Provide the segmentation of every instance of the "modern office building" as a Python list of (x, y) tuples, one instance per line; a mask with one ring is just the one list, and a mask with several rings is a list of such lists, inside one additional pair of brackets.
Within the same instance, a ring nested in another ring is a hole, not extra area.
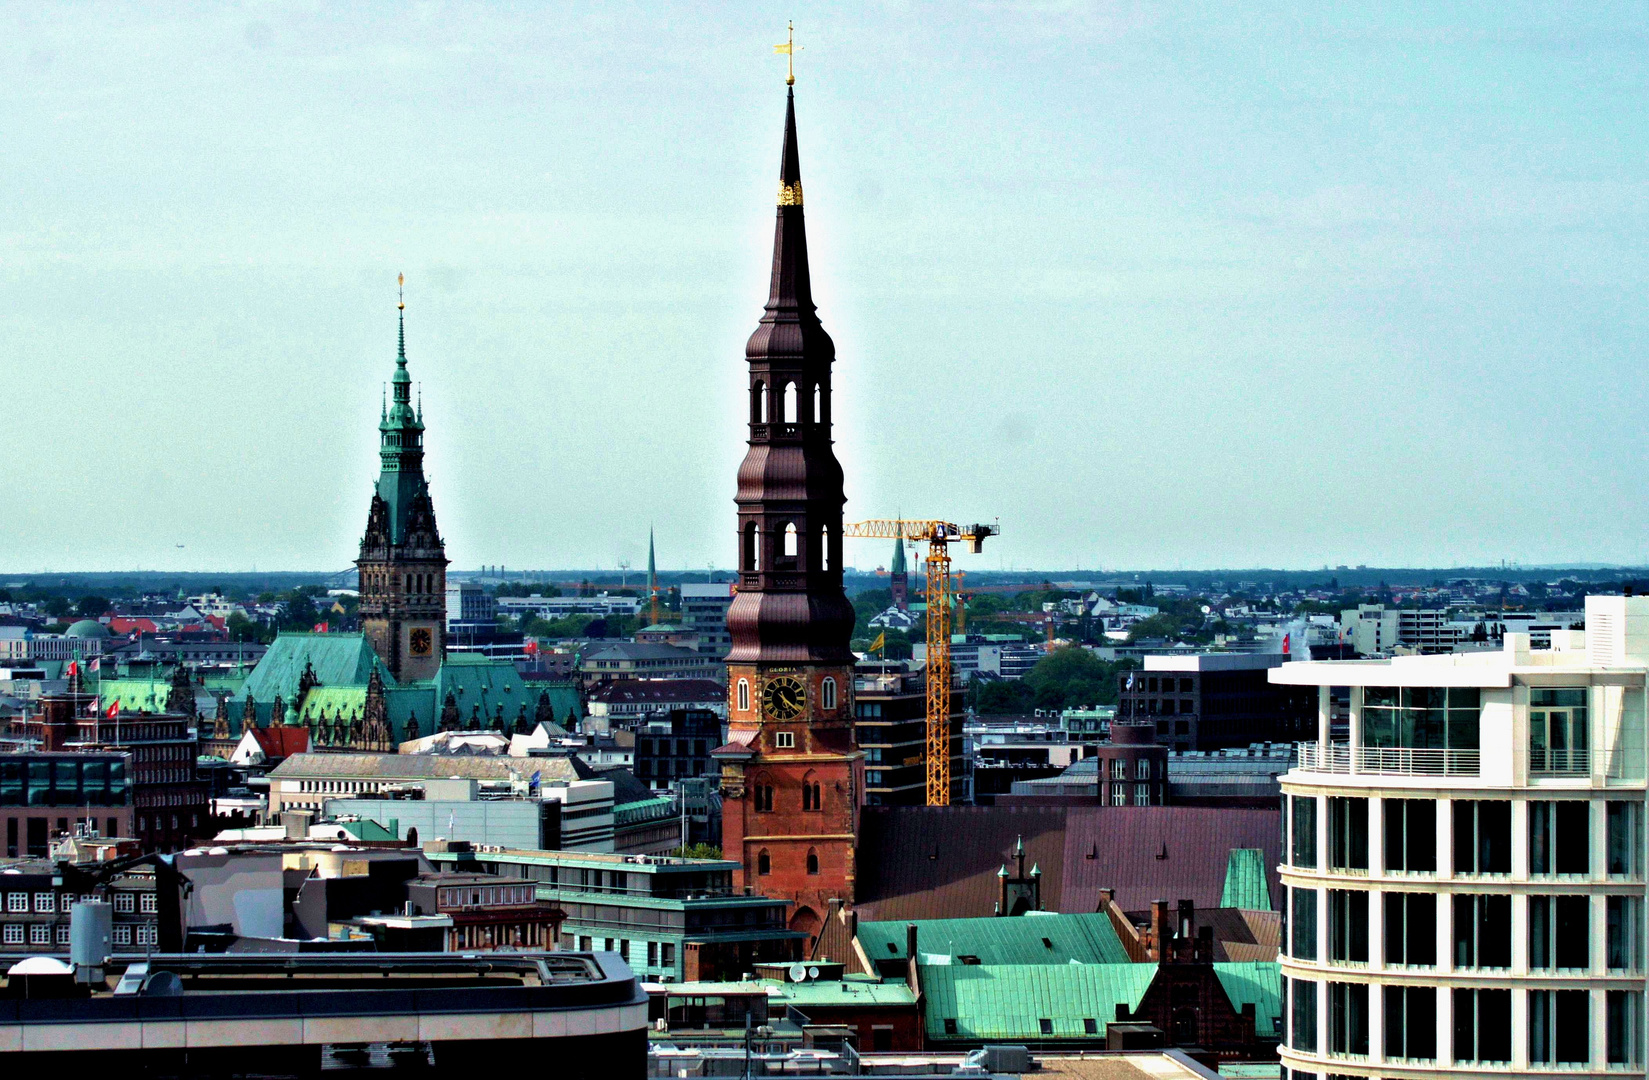
[(732, 587), (730, 583), (685, 583), (680, 586), (682, 625), (697, 633), (697, 650), (720, 659), (724, 658), (731, 647), (731, 635), (727, 628), (726, 617), (732, 602)]
[[(1527, 635), (1507, 634), (1501, 651), (1284, 665), (1269, 672), (1277, 685), (1317, 689), (1319, 741), (1302, 745), (1297, 765), (1282, 778), (1286, 840), (1280, 874), (1284, 887), (1285, 1078), (1469, 1076), (1487, 1072), (1597, 1076), (1644, 1073), (1645, 722), (1649, 649), (1649, 597), (1593, 596), (1587, 600), (1586, 631), (1553, 631), (1551, 650), (1531, 650)], [(1350, 688), (1349, 739), (1330, 742), (1331, 689)]]
[(502, 879), (526, 878), (536, 885), (537, 900), (552, 902), (561, 914), (560, 939), (564, 948), (590, 948), (620, 955), (638, 975), (658, 981), (736, 980), (758, 962), (790, 962), (801, 959), (806, 933), (786, 928), (788, 901), (734, 889), (735, 862), (635, 855), (601, 855), (566, 852), (426, 849), (426, 857), (441, 869), (498, 875)]
[[(855, 667), (854, 718), (855, 743), (865, 754), (865, 804), (873, 806), (926, 805), (926, 676), (924, 671), (908, 672), (902, 662), (864, 662)], [(953, 693), (950, 742), (951, 752), (951, 802), (964, 803), (972, 800), (962, 729), (965, 695)]]
[(1119, 674), (1118, 718), (1124, 722), (1147, 722), (1155, 724), (1157, 740), (1177, 750), (1206, 750), (1248, 746), (1257, 742), (1284, 742), (1309, 737), (1316, 710), (1314, 695), (1288, 684), (1267, 681), (1267, 672), (1289, 661), (1289, 654), (1211, 654), (1145, 656), (1143, 669)]

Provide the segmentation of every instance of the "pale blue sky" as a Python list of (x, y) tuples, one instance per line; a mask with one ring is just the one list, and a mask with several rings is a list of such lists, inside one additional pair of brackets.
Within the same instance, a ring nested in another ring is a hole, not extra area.
[[(407, 273), (409, 356), (423, 388), (436, 509), (455, 564), (557, 567), (642, 563), (651, 520), (666, 568), (730, 562), (745, 339), (764, 299), (783, 98), (783, 22), (798, 21), (798, 114), (817, 300), (838, 346), (838, 448), (848, 474), (849, 516), (1002, 517), (1003, 541), (976, 564), (1091, 568), (1646, 559), (1645, 242), (1649, 237), (1649, 6), (1070, 3), (702, 5), (203, 5), (170, 16), (139, 6), (0, 7), (0, 355), (7, 391), (0, 487), (0, 568), (342, 568), (353, 558), (374, 473), (378, 395), (394, 358), (394, 274)], [(847, 560), (872, 567), (881, 545)]]

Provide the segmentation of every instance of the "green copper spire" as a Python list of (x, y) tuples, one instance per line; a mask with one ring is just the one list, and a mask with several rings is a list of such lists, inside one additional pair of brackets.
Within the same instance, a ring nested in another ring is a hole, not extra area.
[(654, 537), (654, 531), (651, 525), (649, 531), (649, 549), (647, 570), (649, 595), (656, 594), (657, 584)]
[[(404, 319), (404, 291), (398, 300), (398, 348), (396, 366), (391, 383), (391, 400), (380, 422), (381, 441), (380, 448), (381, 475), (376, 489), (387, 505), (390, 543), (399, 543), (405, 535), (408, 516), (413, 499), (424, 489), (422, 436), (424, 428), (420, 416), (411, 403), (411, 380), (407, 365)], [(404, 287), (404, 276), (400, 276), (397, 284)]]
[(904, 549), (902, 539), (895, 539), (895, 548), (889, 568), (890, 575), (905, 575), (907, 571)]

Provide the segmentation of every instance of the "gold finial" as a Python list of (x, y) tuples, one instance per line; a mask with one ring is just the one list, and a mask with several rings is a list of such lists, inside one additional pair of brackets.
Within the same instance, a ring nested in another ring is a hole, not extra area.
[(788, 42), (773, 45), (775, 54), (784, 54), (789, 56), (786, 85), (794, 85), (795, 80), (793, 66), (794, 52), (799, 48), (794, 45), (793, 21), (788, 24)]
[(398, 309), (403, 311), (405, 307), (404, 300), (404, 273), (398, 273)]

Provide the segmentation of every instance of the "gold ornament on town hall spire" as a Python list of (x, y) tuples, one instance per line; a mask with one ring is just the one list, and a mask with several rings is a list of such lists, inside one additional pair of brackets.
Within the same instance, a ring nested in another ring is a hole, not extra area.
[(404, 301), (404, 273), (398, 273), (398, 310), (404, 310), (405, 306)]
[(787, 42), (774, 45), (773, 49), (776, 54), (784, 54), (788, 56), (787, 85), (794, 85), (793, 55), (797, 48), (794, 44), (793, 21), (788, 24), (789, 33)]

